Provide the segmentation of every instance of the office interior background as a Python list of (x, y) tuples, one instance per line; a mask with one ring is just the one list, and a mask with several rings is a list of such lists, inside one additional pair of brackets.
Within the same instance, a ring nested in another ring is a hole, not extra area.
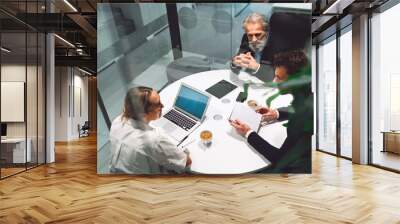
[[(96, 153), (102, 154), (107, 138), (98, 138), (97, 124), (106, 128), (110, 115), (118, 112), (105, 110), (105, 104), (112, 104), (112, 99), (101, 99), (103, 86), (97, 86), (97, 76), (106, 71), (108, 83), (127, 81), (119, 73), (129, 73), (129, 80), (139, 84), (149, 84), (160, 89), (169, 82), (166, 68), (175, 61), (166, 5), (159, 3), (133, 9), (108, 7), (106, 3), (115, 3), (128, 1), (64, 0), (2, 0), (0, 4), (1, 86), (1, 116), (2, 142), (0, 146), (0, 196), (5, 203), (1, 203), (1, 219), (9, 212), (11, 203), (6, 197), (23, 200), (30, 196), (22, 188), (35, 180), (38, 186), (49, 187), (45, 182), (55, 184), (65, 178), (68, 183), (79, 182), (74, 189), (94, 193), (88, 189), (96, 189), (96, 184), (103, 186), (107, 182), (132, 181), (127, 185), (153, 189), (143, 195), (149, 197), (156, 191), (153, 185), (143, 185), (147, 180), (133, 181), (136, 177), (103, 177), (96, 174)], [(368, 218), (394, 224), (400, 220), (398, 213), (399, 204), (395, 200), (399, 186), (398, 177), (400, 169), (400, 102), (396, 97), (400, 92), (400, 73), (397, 63), (397, 53), (400, 49), (397, 24), (400, 19), (400, 4), (394, 0), (363, 1), (325, 0), (306, 1), (312, 4), (312, 37), (313, 87), (315, 98), (313, 170), (324, 193), (344, 189), (344, 195), (357, 198), (354, 203), (365, 203), (359, 197), (370, 193), (379, 202), (366, 210), (374, 215), (363, 214), (361, 206), (357, 214), (328, 215), (333, 221), (346, 222), (364, 221)], [(181, 16), (190, 15), (178, 25), (182, 26), (180, 37), (184, 56), (207, 56), (210, 60), (205, 62), (214, 69), (225, 65), (226, 61), (234, 52), (240, 38), (233, 40), (227, 45), (217, 45), (213, 42), (227, 33), (231, 36), (242, 36), (242, 30), (228, 30), (218, 22), (227, 20), (239, 23), (244, 16), (252, 11), (252, 3), (243, 3), (228, 7), (224, 4), (204, 3), (176, 3)], [(205, 52), (206, 47), (189, 43), (195, 38), (201, 38), (201, 28), (203, 16), (220, 28), (207, 42), (214, 51)], [(308, 176), (287, 177), (290, 184), (299, 183)], [(181, 185), (198, 183), (194, 180), (172, 179)], [(97, 30), (110, 29), (106, 36), (97, 36)], [(110, 50), (110, 46), (116, 46), (123, 50), (121, 55)], [(36, 215), (37, 221), (57, 220), (56, 216), (46, 219)], [(351, 194), (349, 189), (363, 189), (361, 194)], [(139, 45), (131, 46), (132, 39), (142, 39)], [(140, 60), (130, 63), (133, 55), (141, 55)], [(96, 46), (96, 37), (108, 44)], [(25, 211), (21, 216), (35, 217), (35, 214)], [(105, 15), (103, 20), (97, 20), (97, 12)], [(96, 60), (98, 51), (107, 56)], [(202, 177), (200, 182), (217, 181)], [(207, 13), (224, 17), (212, 19)], [(169, 46), (160, 45), (160, 39), (164, 43), (171, 41)], [(54, 198), (63, 198), (62, 194), (55, 193)], [(385, 192), (392, 197), (392, 201), (384, 196)], [(159, 192), (167, 194), (168, 190), (162, 188)], [(365, 182), (351, 182), (365, 178)], [(213, 14), (220, 9), (224, 14)], [(228, 185), (235, 182), (226, 178)], [(341, 210), (332, 206), (334, 213)], [(44, 192), (37, 189), (37, 196)], [(66, 217), (71, 218), (75, 209)], [(96, 3), (105, 3), (97, 8)], [(89, 137), (80, 136), (89, 132)], [(248, 183), (257, 183), (248, 178)]]
[[(1, 156), (1, 179), (46, 163), (55, 162), (54, 147), (54, 142), (71, 140), (79, 137), (78, 124), (81, 128), (86, 121), (90, 121), (92, 130), (96, 127), (95, 109), (96, 101), (96, 79), (94, 75), (96, 69), (95, 56), (95, 50), (96, 42), (82, 35), (79, 27), (68, 16), (62, 17), (60, 12), (70, 7), (64, 3), (57, 1), (1, 1), (1, 8), (1, 129), (2, 133)], [(68, 41), (66, 35), (74, 38), (74, 45)], [(50, 38), (47, 32), (59, 31)], [(89, 13), (96, 9), (86, 5)], [(95, 25), (96, 17), (92, 16), (91, 22)], [(50, 10), (53, 14), (52, 18), (47, 17)], [(73, 57), (75, 61), (71, 65), (70, 61)], [(48, 84), (51, 78), (52, 85)], [(84, 58), (81, 62), (78, 58)], [(50, 74), (58, 74), (56, 77)]]

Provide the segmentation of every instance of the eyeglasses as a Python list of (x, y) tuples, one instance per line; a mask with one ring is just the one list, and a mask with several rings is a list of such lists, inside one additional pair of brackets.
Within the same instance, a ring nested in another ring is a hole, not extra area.
[(160, 101), (156, 103), (151, 103), (150, 101), (149, 106), (156, 108), (163, 107), (164, 106)]
[(156, 103), (150, 102), (149, 98), (153, 90), (151, 89), (145, 89), (144, 92), (143, 102), (142, 102), (146, 112), (148, 112), (155, 108), (163, 107), (163, 105), (160, 100)]

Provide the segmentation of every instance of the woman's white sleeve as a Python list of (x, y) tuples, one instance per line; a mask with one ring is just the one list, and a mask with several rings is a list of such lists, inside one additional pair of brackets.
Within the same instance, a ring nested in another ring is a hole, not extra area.
[(161, 165), (170, 170), (174, 170), (176, 172), (181, 173), (185, 171), (187, 156), (187, 154), (183, 152), (183, 150), (178, 148), (174, 143), (169, 140), (167, 136), (162, 133), (163, 132), (156, 131), (157, 134), (154, 136), (153, 147), (153, 153), (152, 157)]

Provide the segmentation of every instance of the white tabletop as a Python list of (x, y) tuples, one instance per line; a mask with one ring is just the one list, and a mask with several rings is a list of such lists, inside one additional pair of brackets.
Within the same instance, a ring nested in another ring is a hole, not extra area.
[[(182, 143), (183, 146), (190, 142), (186, 147), (190, 152), (192, 160), (191, 170), (196, 173), (209, 174), (237, 174), (254, 172), (268, 166), (270, 162), (262, 156), (247, 143), (246, 139), (238, 135), (234, 129), (229, 124), (228, 119), (236, 102), (236, 98), (240, 91), (243, 91), (243, 81), (239, 80), (236, 75), (227, 70), (215, 70), (205, 72), (197, 73), (179, 80), (171, 84), (160, 92), (161, 101), (165, 107), (163, 113), (167, 112), (172, 106), (180, 85), (182, 82), (204, 91), (211, 86), (223, 79), (232, 82), (239, 87), (220, 99), (212, 96), (209, 106), (206, 113), (206, 117), (202, 124)], [(259, 134), (272, 145), (279, 148), (283, 143), (286, 137), (286, 128), (281, 125), (285, 122), (278, 122), (263, 127), (259, 130)], [(256, 100), (259, 105), (265, 106), (265, 102), (268, 97), (277, 91), (277, 90), (267, 88), (260, 85), (253, 85), (249, 88), (247, 100)], [(199, 133), (204, 130), (211, 130), (213, 134), (213, 138), (212, 145), (208, 148), (204, 147), (200, 142)], [(277, 98), (273, 101), (271, 107), (277, 108), (289, 105), (292, 99), (292, 95), (284, 95)], [(219, 120), (215, 120), (214, 116), (218, 114), (223, 117)]]

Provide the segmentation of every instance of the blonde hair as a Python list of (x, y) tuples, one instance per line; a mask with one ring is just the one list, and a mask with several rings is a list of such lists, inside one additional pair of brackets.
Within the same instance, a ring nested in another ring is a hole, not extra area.
[(150, 95), (153, 90), (152, 88), (141, 86), (137, 87), (136, 87), (129, 89), (125, 97), (124, 101), (124, 105), (122, 117), (124, 119), (128, 119), (141, 120), (143, 117), (143, 115), (149, 112), (149, 104), (150, 106), (149, 99)]

